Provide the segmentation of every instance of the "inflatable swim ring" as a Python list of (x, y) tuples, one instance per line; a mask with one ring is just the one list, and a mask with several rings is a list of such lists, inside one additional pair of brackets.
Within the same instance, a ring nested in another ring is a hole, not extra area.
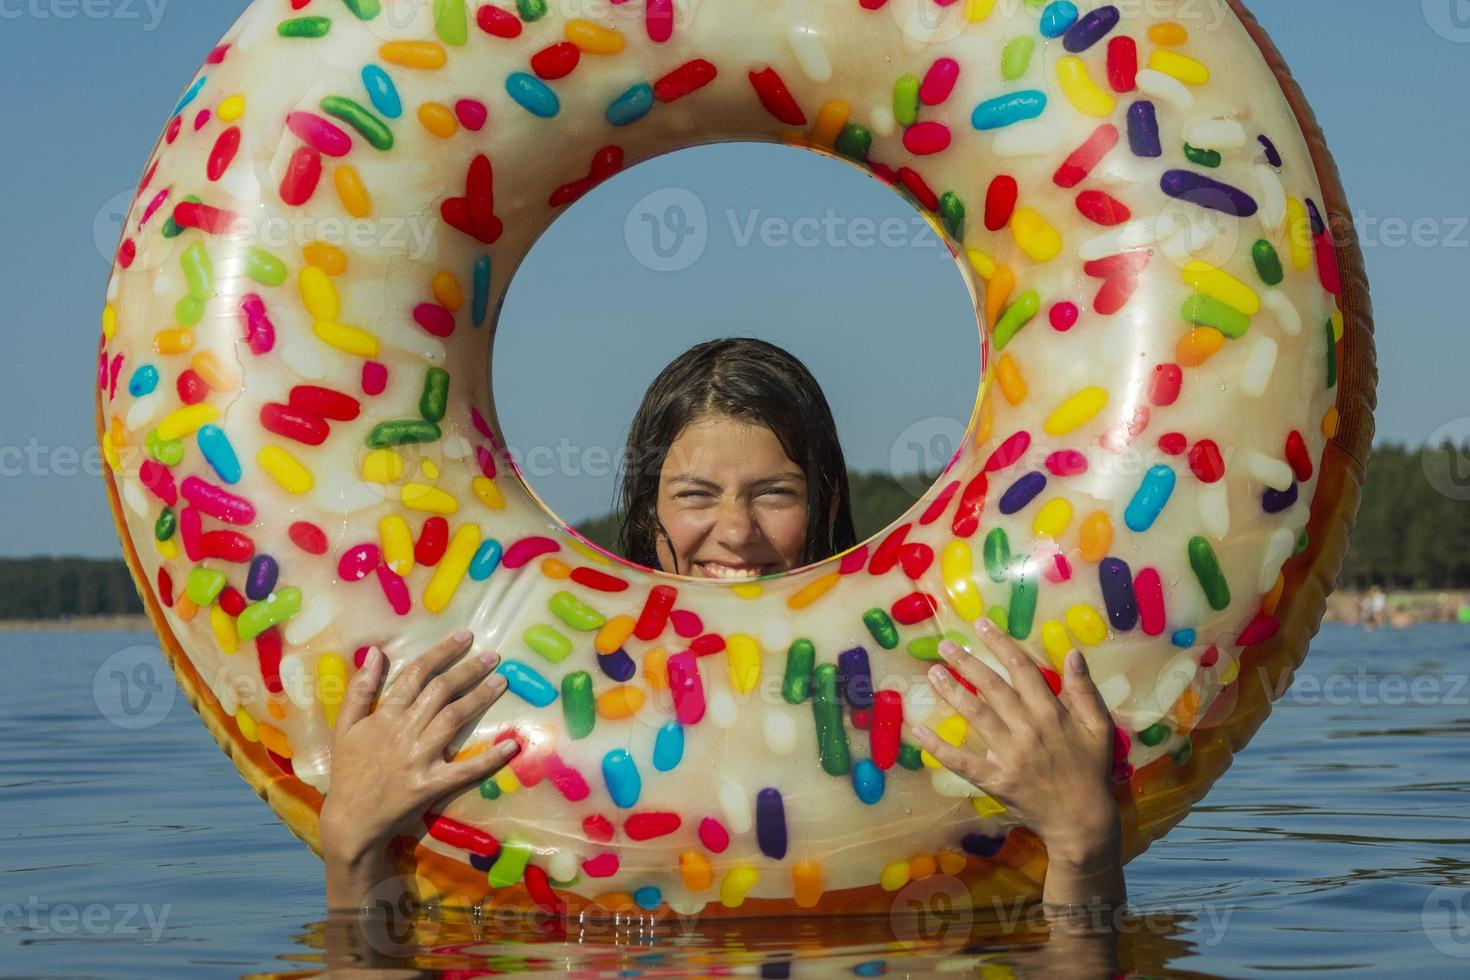
[[(1260, 724), (1315, 631), (1346, 547), (1371, 438), (1375, 375), (1367, 288), (1337, 176), (1302, 97), (1261, 31), (1236, 3), (1193, 4), (1209, 23), (1163, 22), (1108, 3), (586, 1), (570, 16), (541, 0), (470, 5), (258, 0), (211, 53), (169, 117), (129, 212), (107, 292), (98, 362), (100, 438), (123, 547), (182, 688), (247, 780), (313, 849), (342, 687), (368, 643), (384, 643), (394, 673), (450, 628), (466, 626), (503, 656), (511, 694), (456, 743), (464, 753), (509, 736), (526, 748), (502, 774), (451, 801), (392, 849), (423, 900), (572, 912), (700, 910), (719, 915), (886, 912), (910, 882), (949, 881), (963, 902), (1040, 895), (1046, 852), (1000, 805), (920, 756), (905, 725), (922, 717), (955, 741), (967, 734), (938, 711), (922, 674), (944, 634), (976, 646), (971, 623), (990, 615), (1046, 665), (1081, 647), (1119, 725), (1114, 763), (1130, 858), (1180, 820)], [(699, 142), (778, 139), (839, 157), (891, 184), (936, 224), (976, 295), (986, 364), (968, 437), (940, 480), (896, 525), (858, 549), (790, 574), (739, 584), (675, 578), (631, 566), (589, 547), (538, 503), (503, 449), (487, 368), (499, 302), (528, 247), (571, 201), (634, 161)]]

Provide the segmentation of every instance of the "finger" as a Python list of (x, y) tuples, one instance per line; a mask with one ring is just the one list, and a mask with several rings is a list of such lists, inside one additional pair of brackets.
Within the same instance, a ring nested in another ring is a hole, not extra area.
[(995, 670), (965, 649), (952, 641), (947, 640), (940, 642), (939, 649), (941, 657), (975, 688), (988, 705), (994, 709), (1008, 725), (1011, 719), (1027, 717), (1030, 713), (1018, 694)]
[(512, 737), (496, 743), (484, 751), (466, 759), (441, 765), (435, 776), (437, 793), (448, 793), (481, 782), (499, 772), (519, 750), (519, 743)]
[(1091, 676), (1085, 657), (1078, 649), (1072, 649), (1065, 659), (1066, 673), (1062, 691), (1062, 699), (1070, 714), (1091, 731), (1107, 730), (1112, 724), (1110, 712), (1105, 700)]
[(447, 636), (421, 655), (398, 676), (388, 690), (382, 704), (391, 706), (397, 710), (404, 710), (413, 704), (424, 688), (436, 674), (464, 653), (469, 647), (473, 635), (468, 630), (460, 630)]
[(929, 670), (930, 682), (942, 699), (966, 719), (968, 723), (984, 737), (988, 744), (997, 744), (1010, 737), (1010, 731), (1004, 721), (993, 709), (967, 690), (941, 665), (936, 665)]
[(349, 682), (338, 710), (334, 732), (345, 732), (372, 711), (372, 705), (379, 688), (385, 658), (378, 647), (373, 646), (368, 649), (362, 666)]
[(1056, 707), (1055, 698), (1036, 664), (1021, 645), (986, 617), (976, 622), (976, 630), (985, 645), (1007, 669), (1012, 687), (1024, 702), (1033, 708), (1046, 712), (1054, 712)]
[(431, 678), (405, 713), (405, 721), (415, 733), (424, 731), (447, 705), (474, 689), (499, 662), (499, 658), (493, 653), (487, 652), (476, 656), (471, 656), (447, 670)]
[(422, 733), (421, 740), (425, 747), (440, 755), (462, 728), (492, 705), (505, 692), (507, 685), (504, 675), (494, 673), (485, 678), (460, 697), (444, 706), (429, 720)]
[(995, 780), (998, 774), (994, 764), (974, 753), (948, 743), (925, 725), (913, 725), (911, 731), (921, 747), (945, 768), (966, 779), (981, 789)]

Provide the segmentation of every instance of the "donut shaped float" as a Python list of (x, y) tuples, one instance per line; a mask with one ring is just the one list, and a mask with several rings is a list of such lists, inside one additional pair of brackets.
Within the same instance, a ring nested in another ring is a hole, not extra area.
[[(1081, 648), (1117, 722), (1114, 773), (1131, 858), (1179, 821), (1263, 720), (1316, 630), (1348, 541), (1372, 434), (1375, 372), (1367, 288), (1335, 170), (1304, 100), (1258, 26), (1234, 3), (1193, 4), (1208, 24), (1156, 20), (1133, 5), (856, 0), (735, 2), (498, 3), (256, 0), (209, 55), (171, 114), (136, 191), (108, 286), (98, 361), (98, 428), (123, 547), (182, 688), (246, 779), (314, 850), (337, 705), (368, 644), (384, 645), (393, 675), (452, 627), (502, 653), (510, 694), (456, 739), (457, 753), (516, 737), (524, 749), (502, 774), (450, 800), (392, 848), (421, 900), (579, 914), (687, 912), (734, 915), (886, 912), (911, 883), (945, 881), (963, 903), (1040, 896), (1046, 851), (1001, 805), (926, 759), (906, 733), (920, 719), (953, 741), (974, 737), (937, 705), (923, 677), (945, 635), (983, 652), (971, 624), (988, 615), (1028, 648), (1052, 682), (1067, 650)], [(844, 159), (888, 183), (934, 223), (976, 296), (984, 377), (965, 442), (933, 489), (875, 540), (810, 568), (750, 582), (686, 580), (638, 568), (595, 549), (547, 512), (504, 450), (487, 371), (498, 309), (512, 275), (538, 234), (581, 194), (639, 159), (700, 142), (774, 140)]]

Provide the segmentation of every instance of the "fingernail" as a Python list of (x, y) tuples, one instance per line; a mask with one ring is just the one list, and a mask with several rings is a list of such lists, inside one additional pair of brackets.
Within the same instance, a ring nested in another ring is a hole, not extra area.
[(1088, 671), (1087, 664), (1084, 656), (1078, 650), (1074, 650), (1069, 653), (1067, 660), (1068, 664), (1073, 671), (1080, 675), (1085, 675)]
[(362, 670), (371, 669), (377, 666), (379, 657), (381, 652), (377, 646), (369, 646), (364, 655)]
[(982, 617), (976, 624), (976, 630), (983, 635), (994, 635), (997, 631), (997, 625), (987, 617)]
[(461, 629), (454, 632), (450, 637), (454, 642), (463, 644), (468, 642), (472, 639), (472, 635), (470, 631)]
[(937, 683), (942, 683), (947, 679), (948, 675), (946, 671), (941, 667), (936, 665), (930, 668), (929, 673), (930, 680)]
[(479, 655), (481, 660), (487, 665), (492, 667), (495, 666), (499, 659), (498, 654), (492, 651), (488, 651)]

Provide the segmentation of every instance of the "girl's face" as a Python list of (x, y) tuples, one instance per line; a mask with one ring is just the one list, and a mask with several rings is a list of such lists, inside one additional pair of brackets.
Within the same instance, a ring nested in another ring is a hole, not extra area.
[(669, 536), (657, 539), (657, 556), (662, 569), (672, 573), (713, 578), (747, 578), (790, 570), (801, 564), (806, 538), (808, 503), (805, 473), (788, 457), (778, 438), (769, 428), (717, 414), (692, 421), (675, 439), (661, 469), (656, 514)]

